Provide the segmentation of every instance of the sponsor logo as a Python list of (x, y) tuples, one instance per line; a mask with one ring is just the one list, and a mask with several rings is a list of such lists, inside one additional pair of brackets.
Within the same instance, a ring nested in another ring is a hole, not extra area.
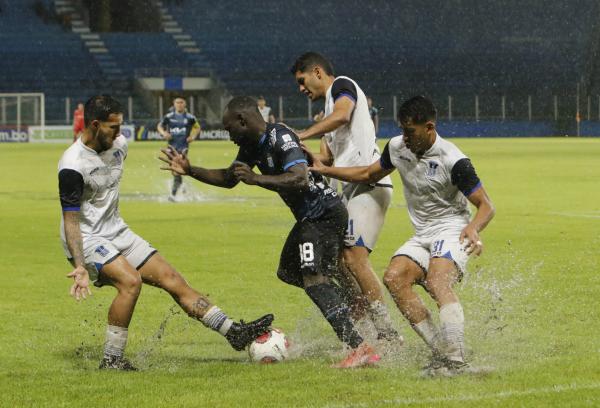
[(28, 142), (29, 138), (28, 130), (23, 130), (19, 131), (15, 129), (0, 129), (0, 142)]
[(288, 134), (284, 134), (283, 136), (282, 134), (282, 138), (284, 142), (290, 142), (292, 141), (292, 137)]
[(283, 144), (281, 148), (284, 152), (288, 150), (293, 148), (297, 148), (299, 147), (297, 143), (293, 141), (291, 141)]

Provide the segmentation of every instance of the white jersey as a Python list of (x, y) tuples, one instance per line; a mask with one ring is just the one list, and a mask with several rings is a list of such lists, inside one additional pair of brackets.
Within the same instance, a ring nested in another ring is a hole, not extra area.
[(467, 225), (470, 220), (470, 211), (466, 197), (478, 189), (481, 184), (468, 158), (452, 143), (436, 134), (436, 140), (430, 149), (419, 159), (406, 146), (401, 136), (394, 137), (388, 143), (385, 148), (380, 161), (382, 167), (388, 169), (397, 168), (403, 183), (403, 187), (410, 218), (417, 235), (427, 235), (434, 234), (440, 227), (453, 226), (457, 227)]
[(269, 122), (269, 117), (271, 114), (272, 109), (268, 106), (265, 106), (262, 108), (259, 107), (259, 111), (261, 114), (265, 122)]
[[(84, 145), (80, 138), (65, 151), (58, 165), (61, 202), (63, 210), (80, 210), (80, 229), (84, 240), (91, 237), (101, 237), (110, 240), (128, 227), (120, 216), (118, 208), (119, 200), (119, 186), (128, 149), (126, 139), (123, 135), (119, 135), (114, 142), (112, 148), (99, 154), (94, 150)], [(61, 219), (61, 239), (65, 242), (64, 227), (64, 219)]]
[[(335, 101), (342, 96), (350, 97), (355, 103), (353, 112), (350, 122), (325, 135), (325, 139), (332, 154), (337, 167), (368, 166), (380, 158), (380, 151), (376, 143), (375, 127), (371, 118), (366, 96), (356, 82), (346, 76), (338, 76), (334, 81), (326, 93), (325, 108), (324, 113), (326, 117), (333, 112)], [(355, 184), (342, 182), (343, 191), (346, 197), (356, 190)], [(376, 184), (392, 186), (391, 178), (387, 176)]]

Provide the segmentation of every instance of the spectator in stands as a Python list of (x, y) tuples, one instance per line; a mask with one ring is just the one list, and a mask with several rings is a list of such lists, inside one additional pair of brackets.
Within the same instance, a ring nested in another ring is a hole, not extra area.
[(84, 103), (78, 103), (77, 108), (73, 114), (73, 142), (75, 143), (85, 128), (84, 121)]
[(367, 99), (369, 111), (370, 115), (375, 127), (375, 132), (376, 136), (378, 134), (379, 126), (379, 118), (378, 114), (379, 112), (377, 108), (373, 106), (373, 102), (371, 97), (368, 97)]
[(275, 123), (275, 117), (272, 111), (271, 107), (267, 106), (265, 98), (262, 96), (257, 97), (257, 102), (259, 110), (265, 122), (270, 123)]

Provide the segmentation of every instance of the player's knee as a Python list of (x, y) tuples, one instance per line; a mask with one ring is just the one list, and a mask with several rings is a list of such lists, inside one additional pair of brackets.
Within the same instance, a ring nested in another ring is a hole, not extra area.
[(411, 288), (414, 283), (414, 279), (406, 268), (388, 268), (384, 274), (383, 281), (386, 287), (390, 290), (406, 290)]
[(139, 273), (131, 273), (120, 279), (119, 283), (117, 287), (121, 294), (125, 294), (132, 297), (137, 297), (141, 291), (142, 283), (142, 279)]

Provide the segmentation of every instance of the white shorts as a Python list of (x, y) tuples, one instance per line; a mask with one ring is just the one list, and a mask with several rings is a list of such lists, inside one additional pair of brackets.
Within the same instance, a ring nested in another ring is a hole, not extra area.
[(459, 240), (461, 232), (464, 226), (460, 226), (460, 228), (455, 227), (442, 229), (436, 234), (427, 237), (415, 235), (395, 252), (394, 257), (399, 256), (406, 256), (416, 263), (427, 273), (429, 266), (429, 262), (431, 258), (445, 258), (453, 261), (457, 268), (460, 276), (464, 274), (469, 257), (465, 249), (465, 243), (461, 244)]
[(344, 203), (347, 207), (349, 219), (345, 239), (345, 247), (361, 246), (365, 247), (370, 251), (374, 248), (383, 225), (386, 213), (390, 205), (393, 191), (390, 187), (375, 187), (370, 190), (354, 196), (348, 200), (344, 199)]
[[(139, 270), (157, 250), (151, 246), (148, 242), (127, 228), (119, 233), (115, 238), (109, 240), (105, 238), (96, 236), (88, 237), (83, 237), (83, 251), (87, 269), (91, 279), (96, 286), (101, 286), (108, 282), (103, 282), (100, 278), (100, 273), (104, 265), (110, 263), (120, 255), (123, 255), (130, 264), (135, 268)], [(68, 259), (71, 261), (72, 257), (64, 241), (63, 246)]]

